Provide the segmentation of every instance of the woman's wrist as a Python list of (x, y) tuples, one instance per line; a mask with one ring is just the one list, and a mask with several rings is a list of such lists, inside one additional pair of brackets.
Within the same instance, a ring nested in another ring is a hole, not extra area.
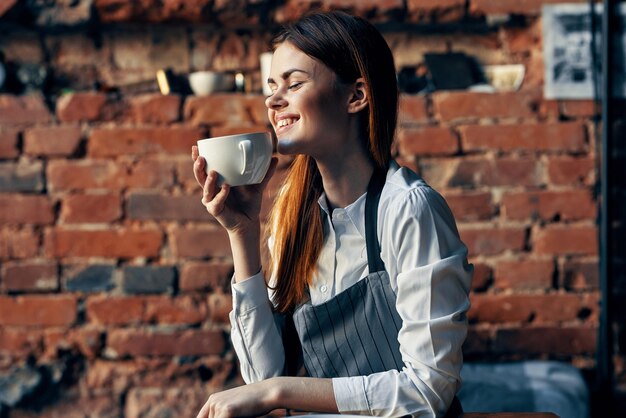
[(267, 390), (265, 392), (265, 405), (268, 410), (272, 410), (279, 409), (287, 407), (281, 403), (281, 400), (284, 400), (286, 387), (285, 384), (286, 380), (280, 377), (274, 377), (265, 381), (268, 386)]

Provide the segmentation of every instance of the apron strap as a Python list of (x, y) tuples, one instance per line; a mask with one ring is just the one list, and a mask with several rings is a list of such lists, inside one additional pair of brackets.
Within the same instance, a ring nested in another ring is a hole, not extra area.
[(385, 267), (380, 255), (380, 245), (377, 234), (378, 206), (382, 190), (386, 180), (386, 175), (385, 171), (379, 168), (375, 168), (368, 185), (365, 210), (365, 226), (367, 253), (369, 273), (373, 273), (379, 271), (384, 271)]

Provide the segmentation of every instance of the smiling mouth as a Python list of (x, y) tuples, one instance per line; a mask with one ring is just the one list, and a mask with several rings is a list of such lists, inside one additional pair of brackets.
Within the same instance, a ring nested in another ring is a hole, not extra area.
[(299, 118), (286, 118), (279, 120), (276, 124), (276, 128), (277, 134), (279, 131), (283, 131), (287, 129), (293, 125), (293, 124), (299, 120)]

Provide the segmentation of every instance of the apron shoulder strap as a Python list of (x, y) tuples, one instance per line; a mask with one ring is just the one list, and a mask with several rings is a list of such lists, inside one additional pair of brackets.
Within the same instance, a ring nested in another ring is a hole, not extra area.
[(379, 168), (375, 168), (368, 185), (365, 210), (365, 226), (366, 240), (368, 263), (369, 273), (386, 270), (384, 264), (380, 256), (380, 245), (377, 234), (378, 212), (378, 205), (384, 184), (386, 180), (386, 175), (385, 171)]

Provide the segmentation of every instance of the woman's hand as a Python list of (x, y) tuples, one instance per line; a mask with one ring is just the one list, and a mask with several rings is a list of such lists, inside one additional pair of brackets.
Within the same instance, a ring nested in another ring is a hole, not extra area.
[(270, 179), (274, 173), (277, 163), (277, 158), (273, 157), (264, 180), (259, 184), (232, 188), (225, 183), (221, 187), (217, 186), (218, 174), (214, 171), (210, 171), (208, 176), (205, 171), (206, 160), (199, 156), (197, 146), (192, 146), (193, 169), (195, 178), (203, 190), (202, 203), (210, 214), (229, 232), (234, 232), (247, 229), (251, 224), (258, 223), (263, 193)]
[(196, 418), (220, 418), (243, 417), (259, 416), (264, 415), (277, 408), (275, 401), (279, 398), (277, 390), (277, 386), (272, 384), (273, 379), (267, 380), (238, 387), (221, 392), (212, 394), (207, 401), (198, 414)]

